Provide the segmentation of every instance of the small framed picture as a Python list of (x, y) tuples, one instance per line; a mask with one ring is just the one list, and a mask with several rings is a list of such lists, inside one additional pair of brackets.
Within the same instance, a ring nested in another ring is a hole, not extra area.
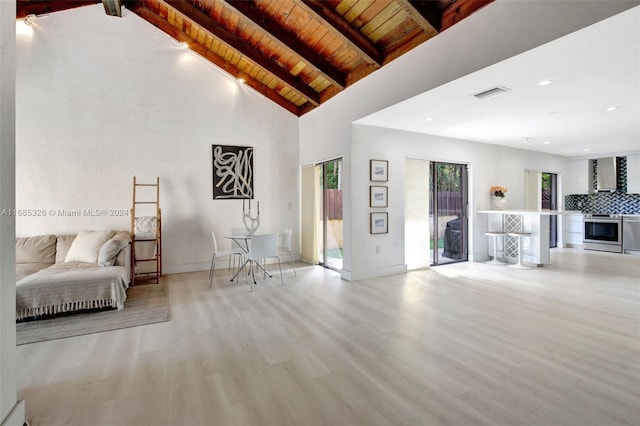
[(385, 186), (370, 186), (370, 207), (388, 207), (388, 188)]
[(370, 234), (384, 234), (388, 233), (388, 212), (375, 212), (370, 214)]
[(370, 160), (370, 180), (373, 181), (385, 182), (388, 181), (388, 161), (384, 160)]

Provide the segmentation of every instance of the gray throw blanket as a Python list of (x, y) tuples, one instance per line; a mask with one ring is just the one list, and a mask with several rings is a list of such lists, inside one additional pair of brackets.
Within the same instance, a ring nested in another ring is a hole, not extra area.
[(77, 262), (60, 262), (26, 277), (16, 283), (16, 317), (18, 321), (43, 315), (49, 315), (86, 309), (111, 308), (123, 309), (128, 285), (127, 275), (124, 266), (101, 267), (96, 264)]

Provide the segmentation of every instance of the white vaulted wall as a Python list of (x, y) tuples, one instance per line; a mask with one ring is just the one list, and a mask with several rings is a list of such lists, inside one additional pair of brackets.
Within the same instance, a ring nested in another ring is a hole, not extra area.
[[(0, 214), (0, 424), (4, 426), (21, 426), (25, 419), (25, 401), (17, 401), (15, 302), (15, 217), (10, 214)], [(0, 2), (0, 209), (11, 212), (15, 206), (15, 36), (15, 27), (14, 23), (16, 14), (15, 2)]]
[[(361, 212), (369, 206), (359, 198), (368, 190), (367, 174), (362, 175), (362, 163), (372, 158), (387, 159), (381, 155), (388, 151), (390, 157), (401, 158), (404, 166), (404, 145), (393, 146), (394, 138), (389, 138), (392, 145), (384, 147), (381, 153), (379, 147), (366, 149), (367, 141), (359, 141), (360, 147), (353, 143), (352, 124), (361, 118), (419, 94), (556, 39), (637, 5), (634, 1), (582, 1), (562, 0), (558, 1), (495, 1), (462, 21), (351, 86), (319, 107), (301, 117), (300, 122), (301, 164), (308, 164), (329, 158), (342, 157), (344, 161), (344, 266), (342, 277), (352, 280), (401, 272), (406, 268), (402, 256), (404, 248), (402, 240), (377, 236), (374, 243), (361, 223), (367, 220)], [(446, 146), (450, 154), (464, 146), (450, 140)], [(381, 245), (380, 253), (366, 261), (362, 256), (374, 250), (376, 245)], [(404, 232), (403, 221), (392, 223), (393, 233)], [(404, 188), (395, 188), (389, 199), (404, 194)], [(404, 216), (404, 211), (388, 211), (396, 218)], [(388, 256), (384, 263), (374, 263), (379, 256)], [(523, 178), (519, 172), (508, 180)], [(447, 155), (450, 161), (463, 158)], [(530, 154), (523, 150), (519, 155), (525, 157)], [(391, 167), (390, 174), (397, 173)], [(487, 167), (496, 167), (492, 162)], [(373, 262), (377, 268), (369, 267)], [(487, 191), (478, 187), (477, 191)]]
[[(116, 215), (131, 208), (133, 175), (146, 182), (160, 176), (163, 219), (164, 267), (166, 273), (208, 269), (212, 246), (210, 232), (214, 229), (221, 245), (227, 244), (222, 237), (233, 227), (242, 227), (242, 202), (238, 200), (212, 200), (211, 144), (254, 146), (255, 193), (261, 209), (261, 232), (277, 232), (286, 227), (299, 230), (299, 158), (297, 118), (203, 60), (145, 21), (126, 10), (122, 18), (107, 16), (101, 3), (36, 19), (31, 33), (17, 34), (17, 110), (16, 207), (41, 216), (17, 216), (16, 231), (18, 236), (74, 232), (84, 229), (130, 229), (130, 217)], [(107, 217), (89, 216), (84, 210), (107, 210)], [(61, 216), (61, 210), (80, 211), (80, 217)], [(298, 251), (298, 236), (294, 235), (294, 250)]]

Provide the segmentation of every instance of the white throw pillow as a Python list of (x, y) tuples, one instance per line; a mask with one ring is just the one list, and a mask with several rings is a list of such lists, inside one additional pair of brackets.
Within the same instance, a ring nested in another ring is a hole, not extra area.
[(65, 258), (65, 262), (76, 262), (97, 263), (98, 255), (103, 244), (113, 236), (114, 232), (112, 231), (95, 231), (83, 230), (78, 233), (73, 242)]
[(129, 238), (128, 233), (125, 237), (125, 235), (115, 236), (104, 243), (100, 249), (97, 261), (98, 265), (104, 267), (109, 266), (113, 266), (120, 251), (129, 244)]
[(134, 232), (136, 240), (145, 239), (155, 239), (157, 230), (157, 216), (144, 216), (142, 217), (136, 217), (134, 224)]

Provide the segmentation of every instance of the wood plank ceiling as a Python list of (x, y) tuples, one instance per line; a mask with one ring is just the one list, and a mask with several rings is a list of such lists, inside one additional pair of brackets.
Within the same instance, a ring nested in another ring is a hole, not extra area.
[[(300, 116), (318, 106), (349, 86), (470, 15), (493, 0), (103, 0), (106, 13), (113, 15), (120, 11), (121, 4), (134, 13), (253, 88), (274, 102), (296, 115)], [(98, 1), (68, 0), (17, 0), (17, 19), (32, 14), (37, 15), (96, 3)]]

